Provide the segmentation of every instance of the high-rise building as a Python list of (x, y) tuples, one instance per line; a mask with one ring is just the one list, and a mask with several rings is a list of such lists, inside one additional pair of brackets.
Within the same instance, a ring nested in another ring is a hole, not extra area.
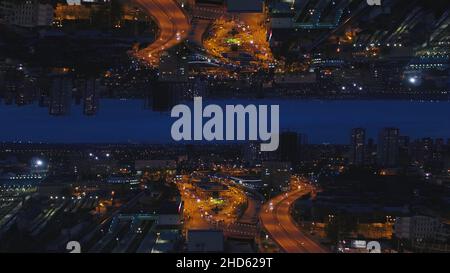
[(365, 156), (367, 164), (372, 165), (376, 164), (377, 160), (377, 151), (375, 141), (373, 138), (368, 138), (366, 148), (366, 152)]
[(1, 87), (4, 99), (5, 99), (5, 104), (9, 105), (13, 103), (15, 98), (18, 99), (16, 98), (20, 95), (19, 94), (23, 88), (24, 82), (24, 74), (22, 70), (17, 69), (13, 67), (8, 67), (5, 72), (4, 79), (5, 84), (4, 84), (3, 88)]
[(290, 182), (291, 173), (292, 171), (291, 164), (287, 162), (266, 161), (268, 162), (263, 162), (262, 167), (261, 179), (262, 179), (264, 185), (268, 185), (273, 191), (278, 192), (287, 190)]
[(181, 97), (185, 92), (188, 88), (188, 84), (184, 82), (156, 82), (155, 87), (151, 92), (151, 98), (149, 98), (149, 106), (151, 106), (152, 110), (160, 112), (170, 111), (171, 108), (177, 104)]
[(167, 51), (169, 52), (164, 52), (160, 58), (159, 69), (159, 81), (164, 82), (188, 82), (188, 65), (187, 61), (181, 58), (177, 53), (172, 51)]
[(398, 164), (399, 154), (399, 133), (400, 133), (398, 128), (385, 128), (381, 130), (379, 135), (378, 148), (377, 157), (379, 165), (384, 166), (394, 166)]
[(16, 5), (15, 5), (14, 1), (8, 0), (4, 0), (6, 1), (0, 1), (0, 22), (10, 22), (10, 20), (12, 20), (14, 13), (14, 9)]
[(440, 138), (435, 140), (431, 138), (424, 138), (419, 140), (414, 141), (411, 148), (411, 152), (413, 160), (422, 164), (437, 163), (442, 161), (444, 153), (444, 140)]
[(38, 78), (36, 84), (37, 88), (38, 104), (41, 107), (48, 107), (50, 103), (50, 95), (51, 91), (52, 81), (51, 77), (47, 74), (41, 73)]
[(73, 87), (71, 78), (66, 76), (62, 76), (58, 75), (53, 80), (50, 93), (50, 100), (49, 111), (50, 115), (60, 116), (68, 114), (70, 110), (72, 87)]
[(448, 234), (443, 224), (440, 219), (426, 216), (414, 216), (410, 217), (398, 217), (395, 222), (394, 232), (397, 238), (409, 240), (414, 243), (419, 243), (425, 241), (431, 241), (435, 243), (441, 242), (445, 242), (448, 238)]
[(282, 132), (280, 135), (280, 143), (278, 151), (279, 151), (279, 156), (281, 161), (285, 161), (293, 163), (296, 163), (298, 160), (298, 147), (299, 143), (298, 138), (298, 134), (295, 132)]
[(17, 1), (5, 0), (0, 2), (0, 19), (6, 23), (11, 25), (15, 25), (23, 27), (38, 27), (49, 26), (53, 23), (54, 11), (52, 4), (42, 3), (37, 0)]
[(361, 128), (354, 128), (351, 132), (350, 163), (354, 165), (363, 165), (365, 161), (365, 141), (366, 133), (365, 129)]
[(445, 146), (444, 139), (440, 138), (439, 138), (435, 140), (434, 154), (433, 158), (437, 160), (442, 160), (443, 154), (445, 150)]
[(260, 144), (258, 141), (252, 141), (248, 143), (248, 144), (244, 146), (243, 153), (244, 160), (250, 164), (250, 165), (254, 165), (256, 163), (261, 161), (261, 157)]
[(305, 160), (307, 157), (306, 149), (306, 145), (308, 145), (308, 136), (305, 134), (301, 133), (299, 134), (298, 135), (298, 155), (297, 157), (299, 161), (301, 160)]
[(408, 136), (399, 136), (399, 161), (400, 165), (405, 166), (409, 164), (410, 162), (411, 156), (411, 152), (410, 137)]
[(83, 111), (85, 115), (90, 116), (95, 115), (97, 112), (99, 105), (99, 99), (100, 95), (99, 90), (99, 86), (100, 84), (98, 79), (89, 79), (84, 81), (83, 80), (82, 88), (84, 105), (83, 106)]

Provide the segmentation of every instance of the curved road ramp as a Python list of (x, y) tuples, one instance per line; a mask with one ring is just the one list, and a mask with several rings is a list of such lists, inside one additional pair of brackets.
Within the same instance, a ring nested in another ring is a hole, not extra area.
[(319, 244), (315, 242), (305, 235), (297, 226), (294, 222), (290, 214), (290, 210), (295, 201), (301, 197), (309, 193), (311, 191), (307, 187), (297, 190), (276, 196), (276, 197), (268, 201), (262, 208), (260, 216), (262, 227), (285, 253), (326, 253), (327, 251)]
[(171, 48), (180, 43), (188, 36), (190, 28), (189, 17), (178, 3), (174, 0), (133, 0), (133, 2), (143, 9), (148, 15), (152, 17), (158, 26), (159, 30), (158, 34), (154, 42), (147, 47), (137, 52), (136, 56), (153, 66), (155, 66), (159, 64), (161, 53)]

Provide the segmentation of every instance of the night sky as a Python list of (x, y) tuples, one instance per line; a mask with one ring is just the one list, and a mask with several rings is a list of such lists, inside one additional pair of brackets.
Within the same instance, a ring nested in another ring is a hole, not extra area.
[[(144, 102), (140, 100), (101, 100), (100, 109), (96, 116), (90, 117), (82, 115), (82, 106), (72, 106), (70, 116), (56, 117), (48, 115), (48, 109), (33, 105), (20, 107), (0, 105), (0, 141), (23, 141), (61, 143), (123, 143), (128, 142), (151, 143), (166, 143), (171, 141), (170, 128), (175, 119), (170, 118), (170, 113), (153, 112), (144, 108)], [(256, 100), (260, 104), (280, 104), (281, 129), (287, 129), (307, 134), (310, 143), (322, 143), (326, 142), (342, 144), (349, 143), (350, 129), (356, 127), (363, 127), (368, 129), (367, 134), (375, 139), (380, 128), (393, 126), (401, 129), (401, 133), (415, 138), (424, 137), (435, 137), (450, 138), (450, 102), (372, 101), (306, 101), (284, 100)], [(225, 101), (209, 101), (220, 105), (241, 103), (245, 105), (256, 102), (251, 100), (227, 100)]]

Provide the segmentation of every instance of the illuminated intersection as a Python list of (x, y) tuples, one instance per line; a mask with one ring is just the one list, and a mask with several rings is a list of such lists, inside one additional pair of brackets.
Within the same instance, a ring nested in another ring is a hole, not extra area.
[(263, 15), (255, 15), (256, 19), (240, 18), (231, 19), (221, 18), (216, 20), (212, 26), (209, 35), (204, 41), (203, 45), (208, 54), (226, 63), (250, 68), (256, 70), (261, 69), (267, 69), (270, 65), (274, 63), (274, 59), (270, 47), (267, 37), (267, 30), (263, 23)]

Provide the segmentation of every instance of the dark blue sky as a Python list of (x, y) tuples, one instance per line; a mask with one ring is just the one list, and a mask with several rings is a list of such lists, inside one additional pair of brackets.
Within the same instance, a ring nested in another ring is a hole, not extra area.
[[(437, 137), (450, 138), (450, 102), (372, 101), (310, 101), (288, 100), (227, 100), (225, 101), (209, 101), (220, 105), (231, 104), (249, 104), (253, 103), (266, 104), (280, 104), (280, 110), (281, 128), (293, 130), (307, 134), (311, 143), (349, 143), (349, 130), (354, 127), (364, 127), (368, 129), (369, 136), (375, 137), (382, 127), (393, 126), (400, 128), (402, 134), (414, 137)], [(23, 141), (69, 143), (122, 142), (164, 143), (171, 141), (170, 130), (173, 120), (168, 113), (158, 113), (144, 108), (142, 100), (101, 100), (99, 113), (93, 117), (83, 116), (81, 106), (73, 106), (69, 116), (61, 117), (49, 116), (47, 108), (40, 108), (35, 105), (21, 107), (0, 105), (0, 141)]]

